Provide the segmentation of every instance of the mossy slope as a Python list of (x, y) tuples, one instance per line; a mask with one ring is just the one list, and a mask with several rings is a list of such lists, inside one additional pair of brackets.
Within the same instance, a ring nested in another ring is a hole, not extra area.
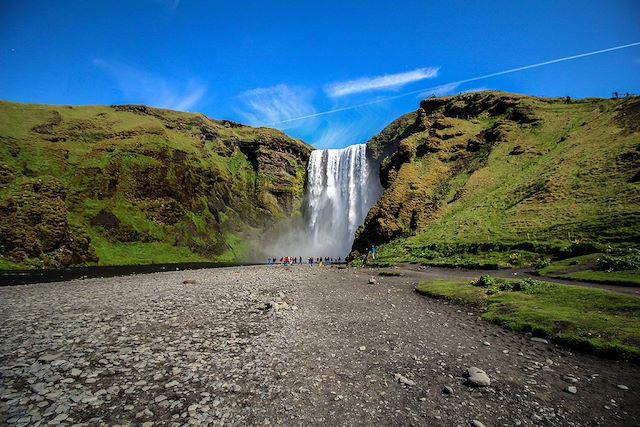
[(640, 237), (640, 98), (632, 97), (616, 100), (594, 99), (579, 100), (545, 99), (494, 92), (480, 92), (456, 96), (423, 100), (418, 111), (401, 117), (368, 142), (370, 153), (381, 162), (381, 178), (386, 191), (369, 213), (355, 240), (353, 256), (363, 253), (371, 245), (386, 244), (377, 252), (380, 263), (407, 262), (496, 267), (505, 267), (531, 264), (547, 256), (563, 257), (602, 250), (637, 250)]
[(298, 213), (302, 198), (307, 162), (311, 147), (272, 129), (253, 128), (226, 121), (212, 120), (202, 115), (132, 105), (105, 107), (79, 107), (32, 105), (0, 102), (0, 267), (58, 267), (85, 263), (117, 264), (192, 261), (237, 261), (251, 257), (250, 243), (275, 221)]

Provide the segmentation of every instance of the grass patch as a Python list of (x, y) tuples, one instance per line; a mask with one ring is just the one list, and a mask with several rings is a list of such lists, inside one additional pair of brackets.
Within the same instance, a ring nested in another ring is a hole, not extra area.
[(4, 259), (0, 258), (0, 271), (7, 270), (19, 270), (24, 269), (24, 266)]
[(539, 336), (544, 336), (571, 348), (608, 357), (640, 361), (640, 298), (616, 294), (605, 290), (581, 288), (533, 280), (507, 280), (484, 276), (476, 282), (468, 282), (435, 281), (416, 285), (416, 291), (422, 294), (459, 303), (485, 307), (482, 319), (504, 326), (508, 329), (520, 332), (530, 332)]
[(382, 271), (377, 275), (385, 277), (398, 277), (403, 276), (405, 275), (401, 272), (393, 271)]
[(614, 271), (603, 271), (586, 270), (577, 272), (555, 275), (551, 275), (551, 277), (555, 277), (581, 281), (586, 281), (598, 283), (608, 284), (624, 286), (640, 286), (640, 270)]
[(212, 259), (195, 254), (187, 248), (174, 246), (165, 242), (157, 242), (143, 243), (139, 242), (127, 243), (112, 242), (106, 239), (97, 233), (91, 233), (92, 243), (99, 258), (99, 265), (132, 265), (155, 264), (164, 264), (190, 262), (210, 262)]
[(626, 286), (640, 286), (640, 270), (637, 268), (638, 264), (638, 255), (613, 256), (600, 253), (596, 253), (575, 257), (554, 262), (536, 271), (537, 275), (573, 280), (586, 281), (598, 283)]

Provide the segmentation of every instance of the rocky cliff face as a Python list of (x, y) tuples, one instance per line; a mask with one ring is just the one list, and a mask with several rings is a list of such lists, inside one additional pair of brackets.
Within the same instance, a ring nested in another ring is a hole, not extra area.
[(272, 129), (256, 129), (226, 121), (209, 120), (206, 116), (131, 105), (107, 107), (60, 107), (18, 104), (2, 102), (0, 108), (0, 267), (58, 267), (83, 263), (117, 264), (214, 260), (229, 261), (245, 259), (251, 255), (250, 243), (274, 222), (297, 213), (303, 196), (306, 167), (311, 147)]
[(544, 99), (493, 92), (481, 92), (451, 97), (428, 99), (421, 102), (419, 110), (399, 118), (368, 143), (370, 154), (380, 162), (382, 184), (386, 191), (369, 213), (354, 242), (354, 257), (371, 246), (397, 241), (391, 248), (401, 258), (423, 261), (435, 256), (482, 250), (520, 250), (541, 253), (574, 250), (581, 245), (633, 245), (640, 237), (640, 195), (637, 178), (640, 168), (639, 97), (616, 100), (592, 99), (576, 101), (568, 99)]

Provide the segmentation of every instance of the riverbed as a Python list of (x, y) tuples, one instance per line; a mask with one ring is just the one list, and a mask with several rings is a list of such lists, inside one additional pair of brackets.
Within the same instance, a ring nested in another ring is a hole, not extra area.
[[(576, 353), (551, 343), (543, 343), (479, 320), (480, 311), (423, 297), (414, 292), (417, 276), (379, 277), (374, 270), (300, 266), (249, 266), (158, 273), (35, 284), (0, 288), (0, 423), (19, 426), (47, 424), (100, 426), (133, 424), (146, 426), (161, 425), (471, 425), (475, 420), (483, 425), (637, 425), (640, 421), (640, 366)], [(491, 379), (488, 386), (472, 386), (464, 375), (468, 367), (479, 367)]]

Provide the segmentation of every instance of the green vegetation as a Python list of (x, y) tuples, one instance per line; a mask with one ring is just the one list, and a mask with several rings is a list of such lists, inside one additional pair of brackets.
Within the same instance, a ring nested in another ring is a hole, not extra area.
[(537, 336), (547, 337), (557, 342), (578, 350), (618, 358), (640, 360), (640, 298), (622, 295), (603, 290), (561, 285), (529, 279), (521, 280), (508, 280), (484, 276), (472, 282), (436, 281), (417, 285), (416, 291), (422, 294), (455, 302), (461, 304), (467, 304), (484, 308), (482, 319), (501, 325), (511, 330), (522, 332), (530, 332)]
[(401, 272), (395, 271), (382, 271), (378, 273), (379, 276), (388, 277), (400, 277), (405, 275)]
[(401, 117), (369, 141), (371, 155), (381, 163), (381, 178), (385, 191), (358, 232), (352, 257), (357, 259), (370, 245), (379, 245), (378, 256), (374, 265), (391, 265), (403, 262), (457, 267), (502, 268), (543, 265), (551, 261), (595, 253), (621, 255), (640, 248), (640, 198), (637, 160), (640, 156), (640, 97), (613, 100), (587, 99), (568, 103), (560, 99), (544, 99), (493, 92), (480, 92), (450, 97), (423, 100), (418, 111)]
[(0, 268), (35, 268), (95, 264), (105, 265), (202, 261), (236, 261), (250, 258), (254, 249), (248, 242), (257, 240), (274, 221), (294, 215), (300, 207), (310, 147), (272, 129), (256, 129), (225, 121), (211, 120), (201, 115), (138, 106), (84, 107), (30, 105), (0, 102)]
[(570, 258), (553, 262), (537, 270), (536, 273), (543, 276), (553, 277), (573, 280), (577, 280), (616, 285), (640, 286), (640, 273), (639, 256), (636, 254), (630, 254), (619, 256), (605, 255), (601, 253), (596, 253), (583, 256)]

